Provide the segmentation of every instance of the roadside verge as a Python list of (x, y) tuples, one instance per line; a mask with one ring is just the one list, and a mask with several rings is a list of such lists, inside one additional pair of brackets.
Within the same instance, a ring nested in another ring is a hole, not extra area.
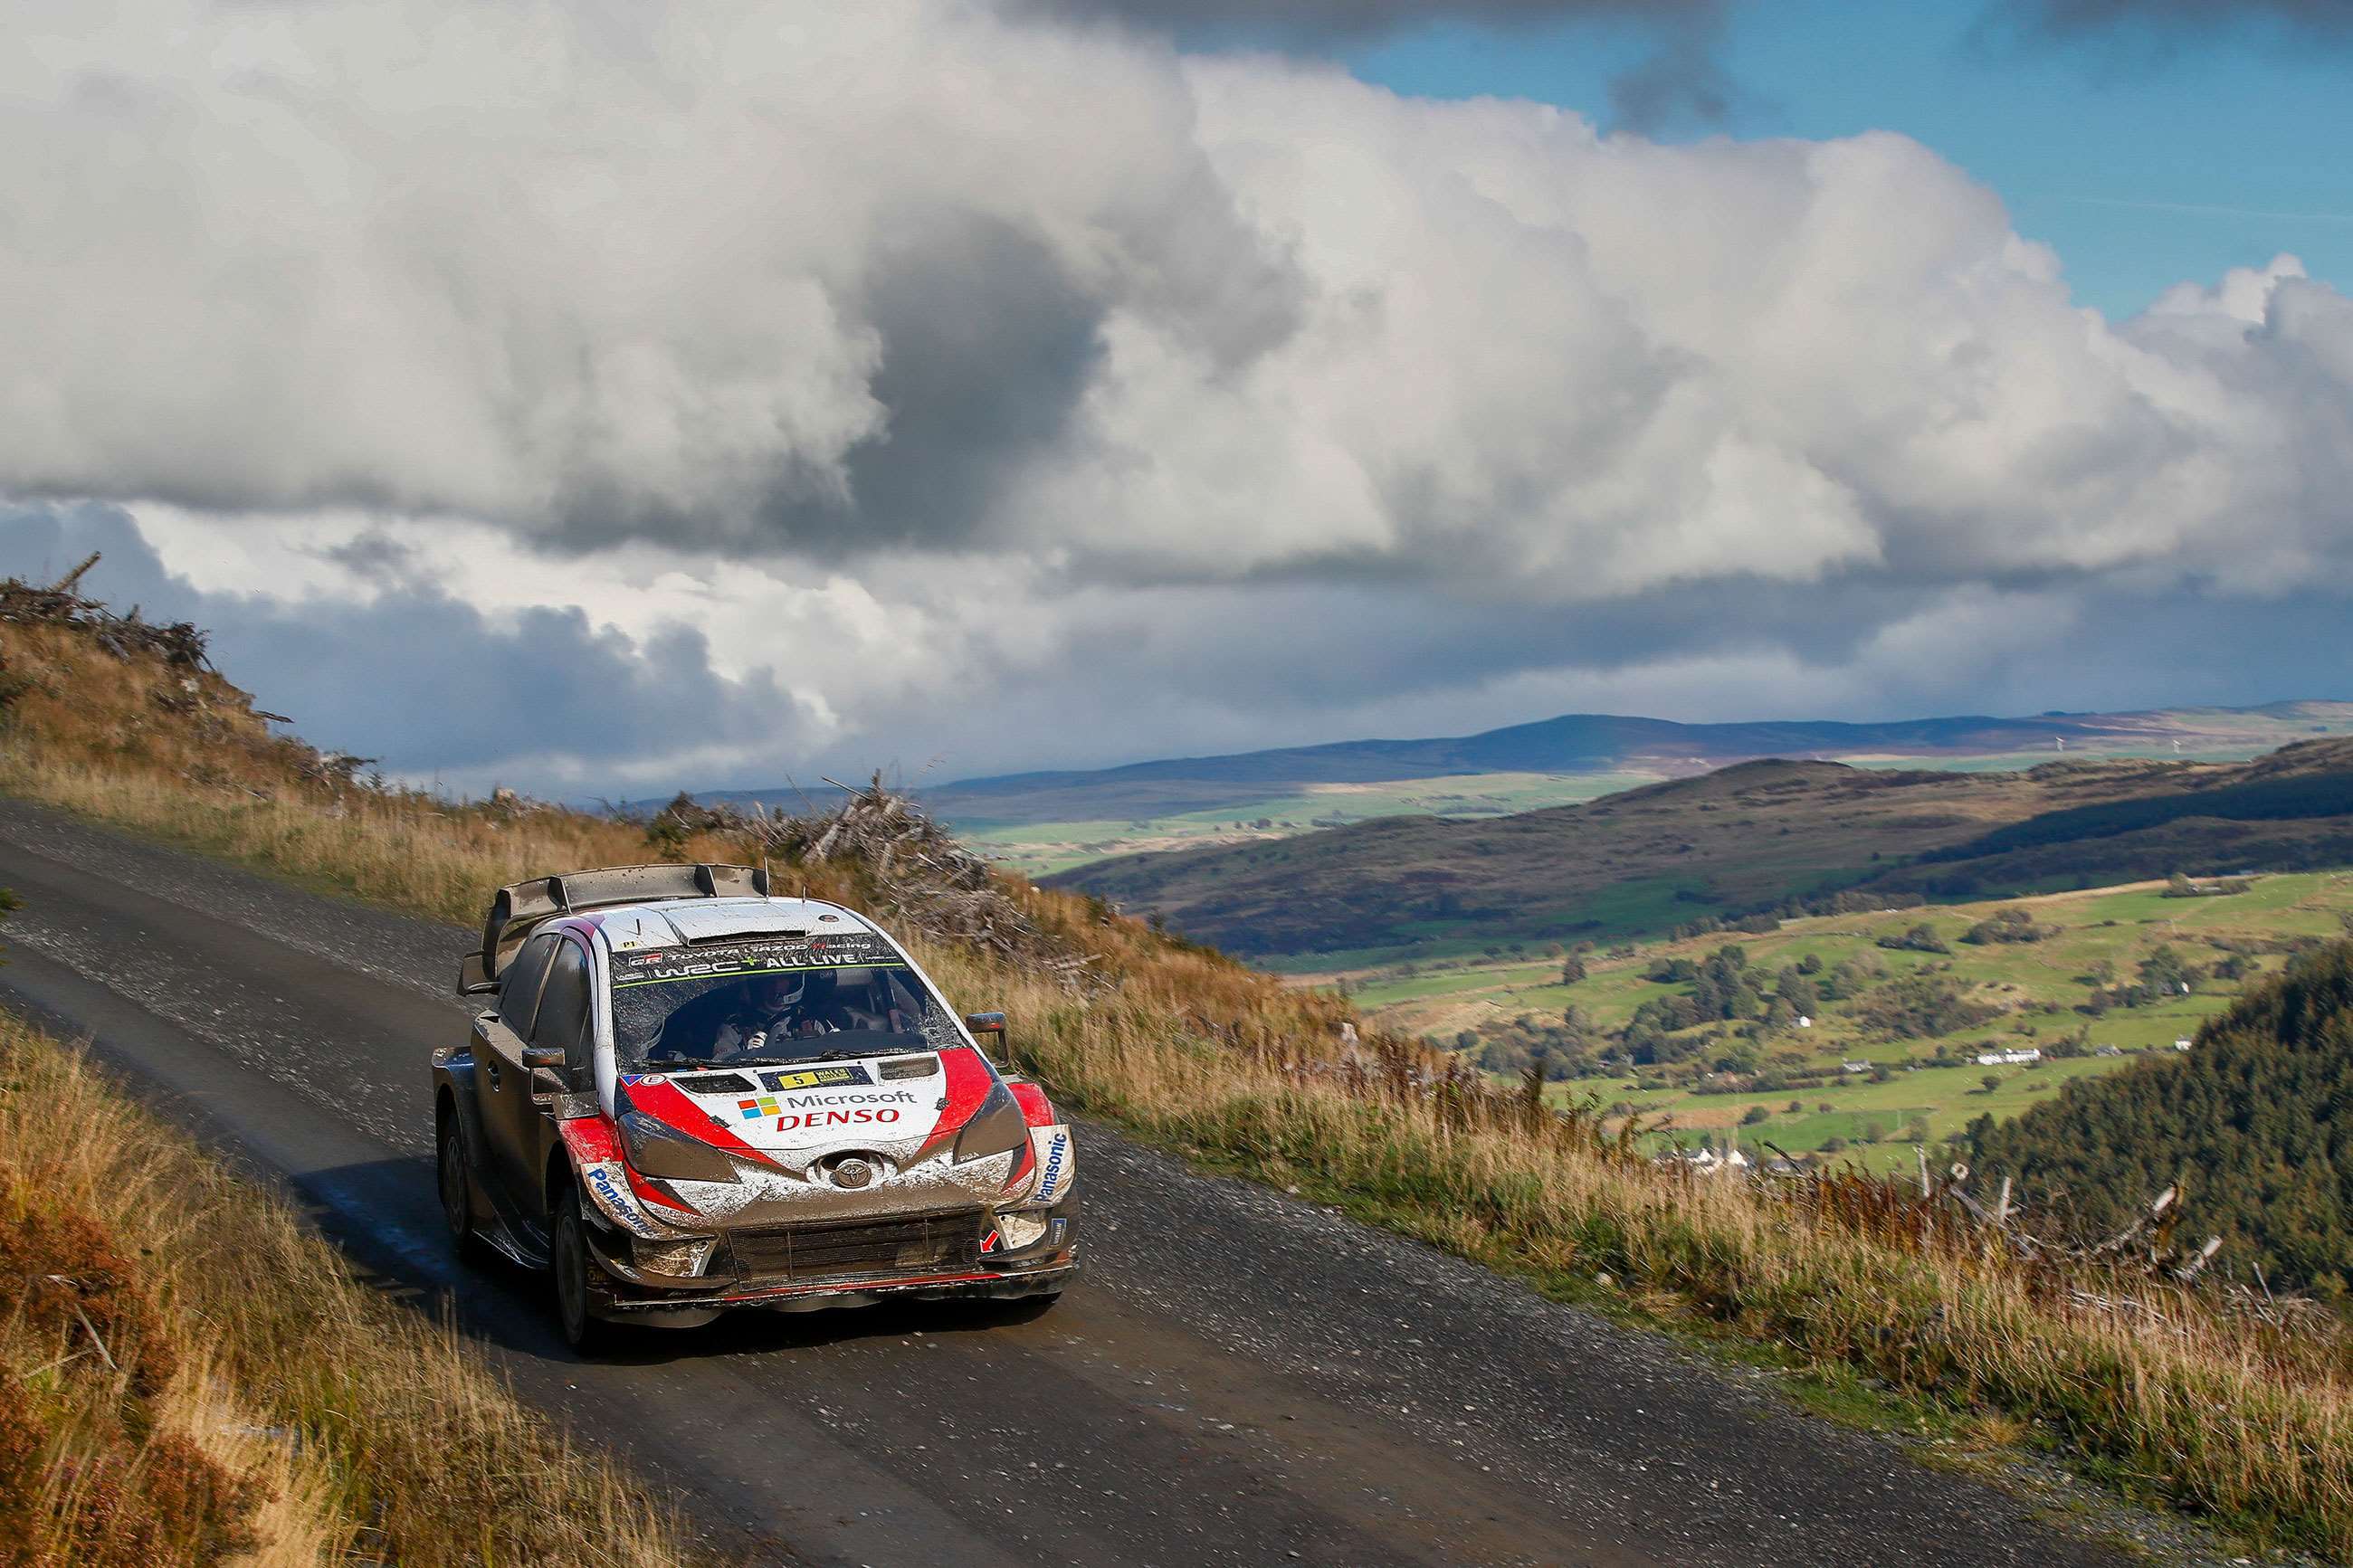
[(310, 1233), (284, 1198), (234, 1173), (115, 1089), (80, 1053), (0, 1011), (0, 1374), (12, 1386), (0, 1404), (0, 1563), (121, 1564), (229, 1560), (270, 1565), (361, 1561), (427, 1565), (506, 1561), (666, 1568), (694, 1562), (679, 1521), (632, 1481), (518, 1402), (463, 1340), (361, 1284), (337, 1249)]

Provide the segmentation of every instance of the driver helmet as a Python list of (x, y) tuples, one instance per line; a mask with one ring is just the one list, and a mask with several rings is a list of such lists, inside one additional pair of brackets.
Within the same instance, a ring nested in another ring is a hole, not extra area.
[(755, 1006), (773, 1012), (797, 1006), (807, 994), (809, 975), (805, 972), (781, 972), (763, 975), (753, 993)]

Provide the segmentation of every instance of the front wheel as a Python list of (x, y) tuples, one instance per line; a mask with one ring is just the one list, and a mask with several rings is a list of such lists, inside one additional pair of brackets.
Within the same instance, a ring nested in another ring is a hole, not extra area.
[(595, 1267), (588, 1254), (586, 1227), (577, 1191), (567, 1185), (559, 1204), (553, 1234), (553, 1275), (560, 1328), (566, 1344), (582, 1355), (594, 1354), (608, 1342), (610, 1327), (591, 1313), (588, 1289), (589, 1271)]
[(437, 1153), (437, 1180), (441, 1208), (454, 1247), (461, 1259), (469, 1259), (479, 1250), (471, 1217), (470, 1184), (465, 1154), (463, 1131), (455, 1114), (444, 1114), (439, 1122)]

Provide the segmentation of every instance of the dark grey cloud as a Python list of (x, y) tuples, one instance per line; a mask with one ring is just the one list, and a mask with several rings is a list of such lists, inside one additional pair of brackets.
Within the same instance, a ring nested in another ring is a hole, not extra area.
[(2091, 33), (2112, 28), (2173, 28), (2198, 31), (2226, 30), (2252, 26), (2274, 27), (2308, 37), (2353, 42), (2353, 5), (2345, 0), (2013, 0), (2009, 10), (2049, 33), (2062, 36)]
[[(0, 510), (0, 571), (55, 574), (94, 548), (106, 552), (90, 586), (117, 603), (212, 626), (220, 665), (316, 742), (384, 758), (389, 768), (479, 792), (495, 781), (567, 798), (756, 785), (882, 765), (940, 778), (1385, 735), (1461, 733), (1572, 710), (1643, 713), (1684, 720), (1901, 718), (1944, 712), (2253, 703), (2288, 698), (2353, 698), (2353, 618), (2326, 586), (2256, 599), (2191, 584), (2135, 594), (2087, 575), (1992, 592), (1850, 574), (1816, 584), (1695, 583), (1578, 607), (1457, 602), (1398, 583), (1308, 583), (1090, 589), (1072, 599), (1011, 595), (972, 640), (944, 645), (924, 679), (878, 679), (853, 661), (818, 679), (795, 657), (795, 639), (750, 651), (777, 666), (735, 680), (716, 674), (701, 638), (686, 631), (629, 640), (568, 607), (489, 616), (405, 576), (404, 549), (364, 551), (361, 563), (385, 571), (376, 597), (285, 601), (198, 590), (168, 569), (120, 509), (89, 504)], [(814, 723), (786, 681), (806, 681), (843, 725)], [(909, 617), (887, 572), (865, 577), (888, 619)]]
[[(715, 673), (702, 637), (681, 627), (639, 642), (596, 626), (576, 607), (533, 608), (501, 623), (427, 584), (390, 578), (375, 598), (296, 600), (205, 592), (169, 572), (127, 512), (109, 504), (0, 506), (0, 574), (40, 577), (100, 551), (102, 561), (81, 583), (84, 593), (157, 620), (187, 620), (211, 630), (214, 662), (315, 745), (380, 758), (387, 769), (480, 792), (497, 781), (565, 795), (649, 793), (637, 764), (722, 746), (770, 771), (796, 764), (806, 734), (804, 712), (767, 670), (738, 681)], [(397, 563), (399, 553), (376, 552), (370, 563)]]
[(922, 542), (953, 547), (972, 541), (1026, 464), (1052, 455), (1098, 363), (1103, 304), (1077, 284), (1042, 243), (1000, 221), (969, 213), (901, 216), (881, 237), (863, 306), (881, 342), (881, 364), (871, 391), (888, 414), (881, 436), (853, 449), (848, 459), (848, 493), (839, 507), (786, 500), (772, 525), (814, 553)]
[(1617, 122), (1627, 129), (1648, 132), (1683, 122), (1721, 124), (1747, 95), (1723, 65), (1717, 54), (1719, 27), (1708, 22), (1697, 21), (1663, 40), (1654, 54), (1609, 83), (1610, 105)]
[(2098, 48), (2113, 63), (2147, 65), (2163, 60), (2192, 42), (2236, 39), (2294, 48), (2353, 47), (2353, 4), (2346, 0), (1996, 0), (1976, 30), (1978, 41), (2028, 47), (2057, 43)]
[(838, 747), (843, 764), (897, 763), (911, 773), (936, 756), (941, 778), (1367, 738), (1465, 733), (1575, 710), (1632, 713), (1691, 721), (1778, 719), (1890, 720), (1938, 714), (2252, 704), (2291, 699), (2353, 699), (2353, 617), (2325, 590), (2263, 601), (2181, 591), (2135, 595), (2088, 585), (2004, 597), (1878, 594), (1861, 584), (1765, 608), (1721, 594), (1659, 595), (1588, 615), (1438, 607), (1403, 589), (1282, 587), (1239, 594), (1164, 589), (1121, 601), (1069, 631), (1051, 667), (1029, 668), (991, 687), (986, 700), (894, 706), (856, 747)]

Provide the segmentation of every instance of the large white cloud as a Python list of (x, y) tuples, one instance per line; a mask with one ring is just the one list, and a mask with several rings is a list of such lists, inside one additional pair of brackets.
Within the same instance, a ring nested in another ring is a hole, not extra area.
[[(12, 13), (0, 66), (0, 494), (128, 502), (182, 574), (232, 537), (392, 539), (435, 593), (515, 626), (531, 605), (577, 605), (642, 650), (691, 624), (730, 703), (788, 692), (794, 744), (839, 748), (952, 731), (976, 764), (1279, 739), (1430, 711), (1504, 721), (1516, 700), (1694, 701), (1736, 668), (1809, 671), (1822, 710), (2029, 690), (2001, 670), (1923, 650), (2000, 623), (2084, 652), (2084, 606), (2325, 595), (2353, 560), (2353, 303), (2292, 263), (2185, 287), (2122, 324), (2072, 304), (2058, 257), (2014, 233), (1997, 196), (1906, 138), (1663, 145), (1525, 102), (1414, 100), (1282, 56), (1189, 57), (1143, 34), (1068, 22), (1072, 8), (904, 0), (841, 5), (130, 1), (105, 9), (34, 0)], [(1239, 664), (1259, 655), (1257, 685), (1137, 708), (1135, 689)], [(372, 601), (346, 574), (272, 577), (280, 599)], [(442, 545), (480, 568), (434, 572)]]
[(2328, 294), (2249, 324), (2245, 299), (2179, 297), (2162, 327), (2122, 332), (2070, 303), (2054, 258), (2013, 235), (1995, 197), (1909, 140), (1660, 146), (1527, 103), (1418, 101), (1271, 57), (1194, 61), (1116, 35), (1018, 23), (944, 0), (828, 7), (141, 3), (96, 26), (80, 5), (37, 11), (0, 80), (14, 232), (0, 262), (6, 363), (0, 485), (247, 509), (350, 503), (468, 513), (574, 542), (642, 537), (757, 551), (983, 542), (1056, 552), (1089, 574), (1214, 578), (1320, 566), (1414, 573), (1570, 601), (1702, 575), (2108, 569), (2145, 562), (2240, 570), (2239, 531), (2296, 507), (2298, 476), (2339, 494), (2347, 322)]

